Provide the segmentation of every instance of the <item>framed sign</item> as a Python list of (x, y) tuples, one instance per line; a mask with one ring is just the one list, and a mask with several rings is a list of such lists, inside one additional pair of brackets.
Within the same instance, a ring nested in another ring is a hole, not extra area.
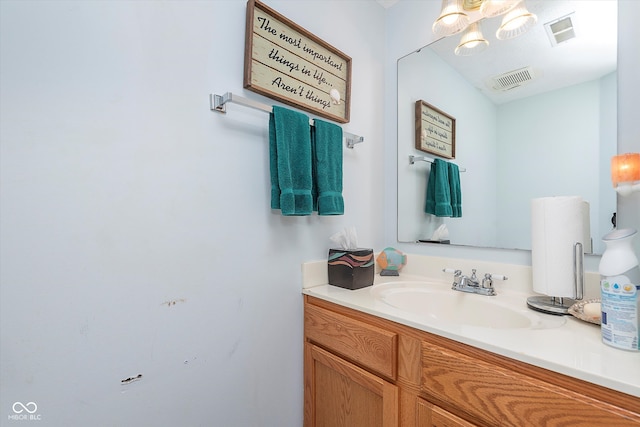
[(350, 121), (351, 58), (257, 0), (248, 0), (247, 11), (245, 50), (244, 87), (260, 94), (340, 123), (346, 123)]
[(424, 101), (420, 100), (415, 103), (415, 145), (416, 149), (443, 157), (452, 159), (455, 158), (455, 132), (456, 120), (442, 111)]

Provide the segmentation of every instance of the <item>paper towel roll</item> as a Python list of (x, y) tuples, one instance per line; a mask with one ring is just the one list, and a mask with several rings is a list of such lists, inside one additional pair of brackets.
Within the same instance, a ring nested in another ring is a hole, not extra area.
[(556, 297), (576, 298), (574, 267), (574, 246), (576, 242), (584, 243), (585, 238), (584, 217), (585, 202), (578, 196), (567, 196), (563, 197), (551, 197), (532, 199), (532, 260), (533, 288), (534, 292)]

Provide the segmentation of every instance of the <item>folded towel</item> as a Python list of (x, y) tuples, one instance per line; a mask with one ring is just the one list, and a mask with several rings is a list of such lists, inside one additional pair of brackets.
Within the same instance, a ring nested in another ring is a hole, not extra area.
[(312, 194), (311, 143), (309, 119), (307, 115), (285, 108), (273, 105), (273, 111), (270, 115), (269, 129), (270, 151), (270, 172), (272, 188), (271, 193), (271, 208), (280, 209), (283, 215), (289, 216), (296, 215), (310, 215), (313, 208)]
[(343, 135), (342, 128), (335, 124), (318, 119), (315, 119), (312, 134), (312, 142), (314, 157), (314, 172), (317, 195), (317, 210), (319, 215), (340, 215), (344, 214), (344, 202), (342, 194), (343, 162), (342, 151)]
[(460, 174), (459, 169), (457, 165), (449, 162), (448, 165), (448, 176), (449, 180), (450, 192), (452, 211), (452, 217), (462, 217), (462, 201), (460, 179)]
[(427, 185), (425, 209), (425, 212), (440, 217), (451, 217), (453, 212), (451, 204), (451, 193), (449, 183), (449, 170), (447, 162), (436, 158), (431, 166)]

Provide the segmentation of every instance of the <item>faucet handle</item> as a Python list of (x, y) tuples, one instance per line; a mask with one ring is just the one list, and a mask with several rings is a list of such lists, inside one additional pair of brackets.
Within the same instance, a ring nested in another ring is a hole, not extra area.
[(458, 269), (445, 268), (441, 270), (446, 273), (451, 273), (455, 275), (455, 276), (459, 276), (462, 275), (462, 271)]
[(485, 288), (493, 288), (493, 279), (503, 280), (507, 280), (508, 278), (507, 276), (488, 273), (486, 273), (483, 280), (482, 281), (482, 287)]

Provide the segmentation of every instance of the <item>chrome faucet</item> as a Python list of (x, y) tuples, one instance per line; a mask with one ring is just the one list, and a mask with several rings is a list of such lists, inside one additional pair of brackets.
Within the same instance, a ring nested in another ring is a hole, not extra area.
[(446, 267), (443, 272), (454, 274), (454, 280), (452, 286), (453, 290), (490, 296), (495, 296), (496, 294), (493, 284), (493, 279), (505, 280), (509, 279), (503, 275), (494, 275), (487, 272), (481, 282), (476, 275), (476, 269), (472, 269), (472, 274), (470, 277), (462, 274), (462, 270), (447, 269)]

